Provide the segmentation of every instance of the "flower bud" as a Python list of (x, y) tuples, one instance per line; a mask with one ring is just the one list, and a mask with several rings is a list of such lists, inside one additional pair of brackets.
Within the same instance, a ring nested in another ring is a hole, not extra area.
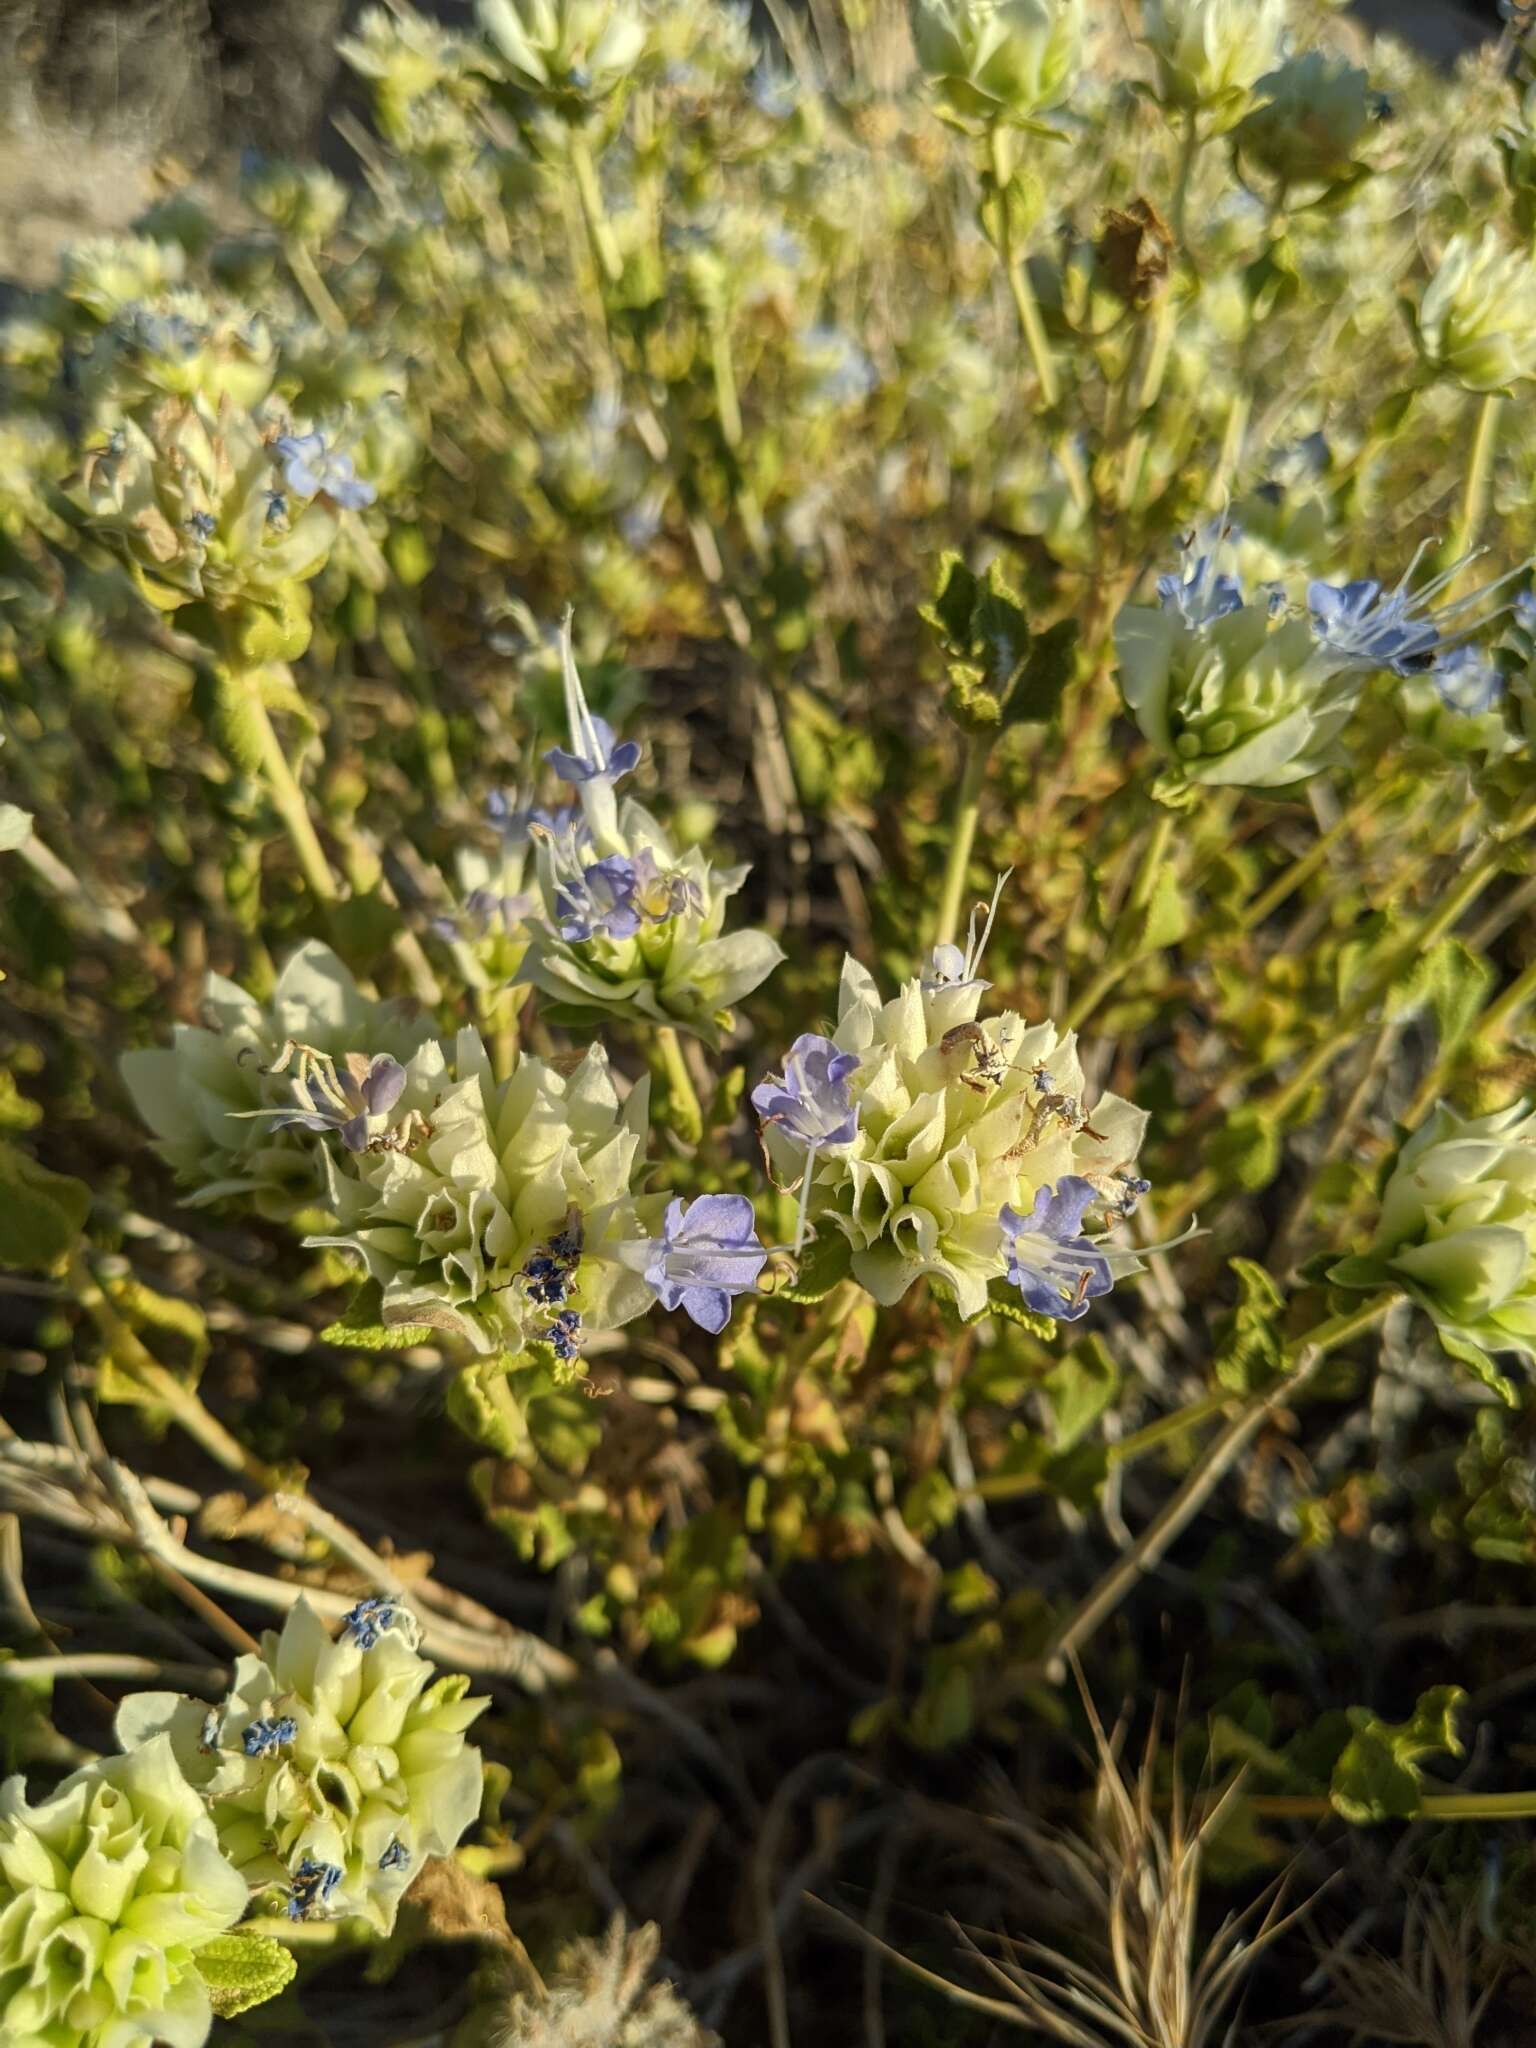
[(911, 29), (918, 58), (947, 114), (963, 123), (1005, 121), (1024, 124), (1060, 105), (1071, 92), (1079, 66), (1083, 25), (1081, 0), (914, 0)]
[(1475, 393), (1505, 392), (1515, 383), (1536, 375), (1536, 263), (1528, 251), (1509, 249), (1490, 225), (1477, 240), (1461, 234), (1451, 237), (1414, 316), (1416, 339), (1428, 370)]
[(1232, 126), (1246, 110), (1254, 83), (1275, 64), (1286, 17), (1286, 0), (1143, 0), (1143, 37), (1157, 65), (1159, 96), (1166, 107), (1206, 113), (1220, 130)]

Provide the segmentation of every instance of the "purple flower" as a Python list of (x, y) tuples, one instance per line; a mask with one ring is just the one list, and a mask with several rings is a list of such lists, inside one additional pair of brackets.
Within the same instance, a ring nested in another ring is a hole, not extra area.
[(383, 1053), (370, 1059), (356, 1053), (346, 1055), (340, 1068), (330, 1061), (312, 1061), (295, 1083), (295, 1093), (303, 1108), (273, 1113), (273, 1129), (300, 1128), (319, 1132), (338, 1131), (345, 1148), (356, 1153), (366, 1149), (369, 1141), (369, 1119), (374, 1116), (386, 1116), (397, 1104), (406, 1083), (406, 1070), (395, 1058)]
[(858, 1112), (846, 1083), (859, 1064), (859, 1055), (841, 1051), (830, 1039), (813, 1034), (801, 1034), (786, 1054), (780, 1079), (769, 1078), (753, 1089), (751, 1101), (765, 1123), (774, 1124), (790, 1140), (813, 1151), (851, 1143), (858, 1129)]
[(553, 809), (519, 802), (517, 792), (498, 788), (487, 797), (485, 807), (487, 819), (500, 833), (505, 847), (510, 849), (526, 845), (537, 830), (563, 843), (569, 839), (573, 843), (587, 836), (587, 825), (579, 810), (573, 806), (560, 806)]
[(1028, 1217), (1005, 1205), (1000, 1216), (1008, 1261), (1007, 1279), (1019, 1289), (1027, 1308), (1059, 1320), (1075, 1321), (1085, 1314), (1090, 1299), (1111, 1291), (1113, 1280), (1106, 1257), (1081, 1233), (1085, 1210), (1099, 1198), (1094, 1187), (1081, 1176), (1063, 1175), (1054, 1188), (1041, 1186)]
[(1319, 581), (1310, 582), (1307, 596), (1314, 630), (1323, 647), (1353, 665), (1369, 669), (1386, 668), (1403, 677), (1427, 667), (1440, 644), (1440, 634), (1431, 620), (1412, 617), (1414, 599), (1403, 585), (1388, 594), (1377, 581), (1366, 579), (1335, 586)]
[(686, 913), (701, 914), (703, 907), (703, 898), (698, 884), (679, 870), (661, 870), (650, 847), (643, 847), (635, 854), (632, 865), (635, 881), (637, 906), (648, 923), (661, 924)]
[(650, 1240), (651, 1252), (642, 1273), (668, 1311), (680, 1308), (699, 1326), (712, 1334), (720, 1333), (730, 1318), (732, 1297), (754, 1290), (767, 1256), (757, 1236), (753, 1206), (745, 1196), (719, 1194), (696, 1197), (690, 1204), (674, 1198), (667, 1207), (661, 1238)]
[(1431, 665), (1430, 677), (1444, 705), (1451, 711), (1476, 716), (1491, 709), (1504, 694), (1504, 678), (1498, 666), (1486, 653), (1470, 644), (1465, 643), (1440, 654)]
[(563, 779), (579, 785), (600, 777), (614, 783), (638, 765), (641, 749), (635, 741), (616, 743), (612, 726), (605, 720), (589, 713), (585, 721), (585, 731), (574, 739), (582, 751), (574, 753), (560, 747), (549, 748), (543, 758)]
[(356, 476), (351, 457), (328, 451), (323, 434), (313, 432), (301, 435), (281, 435), (272, 444), (282, 460), (286, 487), (297, 496), (309, 498), (325, 495), (343, 509), (360, 509), (375, 501), (375, 487)]
[(582, 868), (580, 876), (557, 886), (554, 896), (560, 935), (567, 943), (582, 944), (596, 935), (617, 941), (632, 938), (640, 929), (642, 918), (636, 903), (638, 879), (634, 862), (621, 855), (612, 855)]
[(1156, 588), (1161, 607), (1177, 609), (1190, 630), (1198, 630), (1244, 606), (1244, 594), (1239, 580), (1231, 574), (1218, 573), (1219, 551), (1223, 543), (1237, 539), (1239, 530), (1223, 522), (1212, 521), (1184, 545), (1179, 572), (1160, 576)]

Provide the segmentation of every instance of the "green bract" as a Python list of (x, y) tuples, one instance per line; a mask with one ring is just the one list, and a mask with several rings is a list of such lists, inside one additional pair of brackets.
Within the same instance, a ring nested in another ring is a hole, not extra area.
[(913, 0), (912, 33), (918, 59), (945, 108), (960, 120), (1025, 122), (1060, 105), (1071, 93), (1080, 61), (1083, 26), (1082, 0)]
[(1512, 1350), (1536, 1358), (1536, 1110), (1522, 1102), (1485, 1116), (1464, 1118), (1443, 1103), (1403, 1148), (1384, 1191), (1376, 1234), (1366, 1258), (1335, 1269), (1335, 1278), (1367, 1285), (1400, 1282), (1446, 1331), (1486, 1351)]
[(398, 1002), (379, 1003), (362, 995), (348, 969), (325, 945), (310, 941), (291, 955), (266, 1006), (220, 975), (209, 976), (203, 999), (213, 1028), (175, 1026), (171, 1047), (130, 1051), (121, 1060), (123, 1078), (139, 1112), (157, 1136), (159, 1150), (184, 1184), (188, 1203), (200, 1205), (239, 1195), (263, 1215), (280, 1220), (319, 1201), (323, 1185), (313, 1139), (291, 1129), (274, 1129), (272, 1118), (250, 1112), (297, 1107), (293, 1059), (278, 1073), (269, 1072), (290, 1041), (341, 1062), (348, 1053), (390, 1054), (405, 1061), (429, 1038), (433, 1026)]
[(1156, 60), (1159, 95), (1170, 106), (1206, 114), (1219, 129), (1231, 126), (1245, 110), (1254, 84), (1275, 62), (1286, 21), (1286, 0), (1143, 0), (1143, 38)]
[[(469, 1679), (461, 1675), (439, 1677), (417, 1649), (414, 1619), (398, 1605), (364, 1603), (334, 1641), (308, 1602), (300, 1598), (281, 1629), (264, 1634), (259, 1653), (238, 1658), (229, 1695), (212, 1709), (175, 1693), (135, 1693), (118, 1712), (116, 1735), (129, 1754), (173, 1752), (187, 1778), (205, 1803), (219, 1847), (239, 1873), (240, 1889), (270, 1890), (269, 1909), (295, 1918), (360, 1916), (382, 1934), (391, 1931), (401, 1896), (429, 1856), (449, 1854), (480, 1810), (482, 1759), (464, 1735), (489, 1701), (468, 1696)], [(300, 1873), (306, 1865), (340, 1874), (310, 1898)]]
[[(850, 956), (844, 963), (834, 1044), (860, 1060), (847, 1083), (859, 1117), (853, 1142), (817, 1154), (807, 1212), (819, 1232), (837, 1231), (851, 1246), (851, 1274), (880, 1304), (894, 1304), (920, 1277), (929, 1276), (951, 1288), (961, 1315), (972, 1319), (987, 1308), (989, 1286), (1008, 1270), (999, 1215), (1005, 1205), (1027, 1214), (1039, 1189), (1070, 1175), (1088, 1179), (1112, 1207), (1134, 1175), (1147, 1113), (1108, 1093), (1086, 1112), (1074, 1033), (1060, 1034), (1050, 1022), (1029, 1026), (1012, 1011), (978, 1024), (977, 1013), (986, 984), (908, 981), (893, 1000), (882, 1002), (872, 975)], [(797, 1181), (806, 1156), (769, 1122), (763, 1128), (768, 1157), (783, 1181)], [(1123, 1273), (1138, 1269), (1132, 1256), (1110, 1253), (1112, 1267)]]
[(1415, 336), (1428, 371), (1478, 393), (1503, 392), (1521, 380), (1536, 376), (1536, 261), (1529, 251), (1511, 250), (1491, 225), (1478, 236), (1455, 234), (1446, 245), (1434, 275), (1421, 297), (1415, 318)]
[(197, 1971), (196, 1952), (239, 1919), (248, 1904), (248, 1885), (224, 1852), (202, 1802), (184, 1777), (170, 1741), (162, 1735), (76, 1771), (38, 1805), (29, 1805), (21, 1776), (0, 1786), (0, 2038), (20, 2048), (130, 2048), (162, 2041), (170, 2048), (201, 2048), (211, 2025), (210, 1998)]
[(1305, 618), (1273, 619), (1268, 604), (1246, 604), (1196, 628), (1174, 608), (1126, 606), (1115, 621), (1115, 639), (1122, 695), (1145, 736), (1168, 759), (1170, 794), (1188, 784), (1272, 787), (1302, 781), (1327, 764), (1356, 701), (1358, 677), (1319, 647)]
[(311, 1241), (353, 1251), (382, 1288), (385, 1323), (422, 1324), (463, 1335), (480, 1351), (516, 1350), (549, 1332), (558, 1302), (536, 1299), (524, 1267), (566, 1232), (577, 1238), (566, 1302), (588, 1328), (614, 1329), (650, 1307), (653, 1293), (617, 1260), (616, 1246), (645, 1234), (644, 1221), (658, 1215), (662, 1198), (634, 1194), (644, 1148), (649, 1090), (642, 1082), (621, 1102), (601, 1046), (554, 1062), (523, 1055), (508, 1080), (497, 1083), (477, 1034), (464, 1030), (451, 1047), (429, 1043), (410, 1060), (398, 1113), (421, 1120), (404, 1130), (410, 1146), (360, 1154), (324, 1152), (330, 1203), (339, 1220), (337, 1232)]

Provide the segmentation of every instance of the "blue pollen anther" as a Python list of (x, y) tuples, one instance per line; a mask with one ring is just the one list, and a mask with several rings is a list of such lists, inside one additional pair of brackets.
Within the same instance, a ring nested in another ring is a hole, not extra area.
[(343, 1630), (365, 1651), (371, 1650), (380, 1640), (384, 1632), (394, 1620), (396, 1610), (392, 1603), (382, 1598), (370, 1597), (357, 1604), (343, 1618)]
[(325, 1908), (343, 1875), (341, 1867), (316, 1862), (306, 1855), (294, 1875), (286, 1907), (286, 1915), (291, 1920), (304, 1920), (318, 1908)]
[(247, 1757), (258, 1759), (272, 1755), (295, 1739), (297, 1734), (297, 1721), (291, 1716), (255, 1720), (243, 1731), (242, 1746)]
[(410, 1852), (397, 1836), (390, 1843), (379, 1860), (378, 1869), (382, 1871), (404, 1868), (410, 1864)]

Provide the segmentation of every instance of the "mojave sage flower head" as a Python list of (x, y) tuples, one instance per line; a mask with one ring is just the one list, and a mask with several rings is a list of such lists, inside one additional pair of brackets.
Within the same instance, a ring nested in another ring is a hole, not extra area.
[(528, 920), (534, 936), (518, 974), (558, 1004), (555, 1014), (576, 1022), (605, 1012), (688, 1030), (714, 1046), (732, 1021), (732, 1006), (764, 981), (784, 955), (776, 942), (761, 931), (724, 932), (727, 904), (750, 872), (746, 864), (717, 870), (696, 844), (679, 854), (662, 825), (633, 798), (618, 799), (615, 786), (640, 760), (638, 744), (621, 740), (589, 708), (574, 661), (571, 616), (566, 614), (561, 639), (569, 746), (552, 748), (544, 758), (574, 786), (581, 819), (535, 820), (531, 825), (543, 914)]
[(1158, 94), (1167, 107), (1203, 114), (1222, 130), (1234, 124), (1247, 108), (1254, 84), (1277, 63), (1286, 18), (1287, 0), (1143, 0), (1143, 39), (1156, 61)]
[(248, 1884), (221, 1847), (213, 1822), (180, 1767), (171, 1742), (162, 1735), (80, 1768), (37, 1805), (29, 1804), (21, 1775), (0, 1786), (0, 2041), (39, 2048), (202, 2048), (213, 2020), (209, 1996), (197, 1969), (197, 1951), (237, 1922), (248, 1905)]
[(334, 1638), (306, 1600), (300, 1597), (279, 1632), (266, 1631), (256, 1652), (237, 1658), (228, 1695), (213, 1707), (169, 1691), (131, 1694), (117, 1713), (116, 1737), (130, 1755), (149, 1742), (169, 1743), (186, 1778), (205, 1804), (220, 1848), (253, 1891), (270, 1890), (269, 1910), (295, 1918), (361, 1916), (383, 1935), (393, 1928), (400, 1897), (429, 1856), (450, 1854), (479, 1811), (482, 1794), (482, 1757), (464, 1736), (489, 1700), (468, 1696), (470, 1680), (462, 1675), (435, 1676), (433, 1664), (418, 1652), (418, 1628), (406, 1608), (385, 1598), (359, 1602)]
[(1420, 300), (1414, 320), (1416, 341), (1428, 371), (1479, 394), (1506, 392), (1517, 382), (1536, 376), (1536, 261), (1529, 248), (1510, 248), (1491, 224), (1476, 238), (1467, 233), (1452, 235)]
[(1444, 1103), (1404, 1145), (1383, 1192), (1375, 1238), (1362, 1260), (1348, 1260), (1331, 1275), (1345, 1284), (1380, 1285), (1397, 1281), (1446, 1330), (1488, 1351), (1513, 1350), (1536, 1359), (1536, 1107), (1520, 1101), (1492, 1114), (1465, 1119)]
[(1083, 0), (914, 0), (911, 23), (917, 58), (945, 109), (962, 120), (1026, 122), (1060, 105), (1070, 94), (1079, 69), (1083, 28)]
[(550, 100), (563, 111), (571, 111), (605, 99), (630, 77), (647, 44), (646, 14), (630, 0), (478, 0), (479, 22), (515, 84), (530, 95)]
[(1238, 125), (1233, 138), (1248, 156), (1283, 184), (1331, 182), (1349, 174), (1354, 167), (1355, 153), (1377, 109), (1365, 70), (1314, 49), (1288, 58), (1256, 82), (1257, 103)]
[[(882, 1304), (894, 1303), (923, 1275), (951, 1289), (962, 1316), (972, 1319), (987, 1307), (989, 1286), (1036, 1262), (1030, 1242), (1016, 1258), (1008, 1236), (1053, 1230), (1060, 1217), (1036, 1209), (1039, 1192), (1075, 1178), (1088, 1183), (1105, 1218), (1126, 1213), (1147, 1113), (1110, 1094), (1086, 1111), (1074, 1033), (1060, 1034), (1050, 1022), (1029, 1026), (1013, 1012), (977, 1021), (987, 984), (945, 950), (928, 979), (910, 979), (892, 1000), (883, 1001), (871, 973), (850, 957), (843, 967), (837, 1023), (830, 1042), (800, 1040), (801, 1067), (756, 1091), (766, 1153), (778, 1179), (792, 1186), (809, 1170), (806, 1212), (817, 1232), (838, 1231), (851, 1246), (851, 1275)], [(1056, 1245), (1079, 1239), (1085, 1201), (1074, 1210), (1073, 1229), (1055, 1232)], [(1134, 1257), (1104, 1253), (1114, 1273), (1136, 1270)], [(803, 1099), (815, 1110), (814, 1127), (791, 1112)]]
[(336, 511), (330, 497), (314, 496), (288, 516), (274, 518), (274, 492), (280, 499), (282, 475), (253, 415), (225, 398), (214, 404), (194, 394), (165, 399), (141, 419), (127, 418), (86, 459), (81, 493), (94, 528), (124, 556), (139, 592), (154, 608), (169, 612), (196, 601), (223, 612), (238, 607), (272, 608), (298, 602), (297, 586), (319, 574), (337, 537)]
[(408, 1061), (397, 1113), (398, 1142), (360, 1153), (326, 1147), (327, 1202), (338, 1219), (335, 1232), (308, 1240), (354, 1253), (381, 1289), (384, 1322), (435, 1327), (463, 1336), (480, 1351), (518, 1351), (534, 1340), (550, 1342), (561, 1357), (573, 1357), (585, 1329), (614, 1330), (652, 1306), (653, 1294), (641, 1275), (624, 1267), (617, 1246), (647, 1235), (665, 1198), (636, 1194), (645, 1145), (648, 1090), (643, 1082), (621, 1103), (602, 1046), (555, 1061), (522, 1055), (507, 1080), (497, 1082), (479, 1036), (465, 1029), (450, 1046), (429, 1042)]
[[(210, 1027), (175, 1026), (170, 1047), (130, 1051), (121, 1058), (122, 1077), (139, 1113), (155, 1134), (158, 1150), (179, 1177), (187, 1203), (200, 1206), (237, 1195), (271, 1220), (283, 1220), (322, 1199), (323, 1181), (314, 1144), (285, 1119), (325, 1113), (326, 1100), (317, 1102), (312, 1085), (325, 1075), (307, 1062), (312, 1053), (330, 1062), (343, 1097), (347, 1092), (348, 1058), (407, 1060), (431, 1036), (432, 1022), (399, 1004), (363, 997), (348, 969), (327, 946), (311, 940), (290, 956), (266, 1005), (221, 976), (210, 975), (203, 996)], [(367, 1137), (384, 1130), (384, 1122), (371, 1119)]]
[(1116, 619), (1114, 632), (1121, 694), (1143, 733), (1170, 763), (1164, 785), (1170, 793), (1198, 784), (1272, 787), (1304, 780), (1329, 762), (1358, 695), (1358, 664), (1324, 643), (1306, 616), (1286, 615), (1272, 593), (1248, 602), (1236, 578), (1218, 572), (1216, 542), (1178, 577), (1162, 578), (1159, 606), (1126, 605)]

